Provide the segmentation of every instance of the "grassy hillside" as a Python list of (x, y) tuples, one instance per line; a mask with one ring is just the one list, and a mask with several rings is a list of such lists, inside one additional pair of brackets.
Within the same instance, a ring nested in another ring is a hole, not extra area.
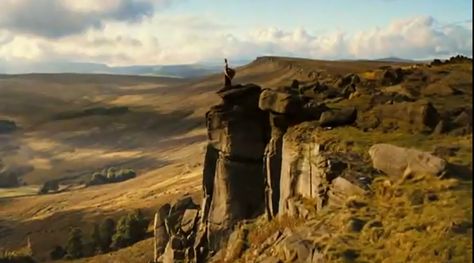
[[(202, 164), (207, 132), (205, 128), (204, 115), (210, 106), (220, 101), (215, 92), (222, 87), (223, 75), (219, 74), (192, 80), (126, 76), (61, 74), (0, 76), (0, 119), (8, 119), (17, 122), (19, 129), (13, 133), (0, 136), (0, 158), (7, 167), (27, 167), (21, 177), (27, 185), (20, 188), (0, 189), (0, 247), (13, 248), (24, 246), (27, 236), (31, 238), (34, 252), (39, 262), (47, 262), (49, 252), (54, 246), (65, 243), (70, 226), (82, 227), (88, 236), (91, 231), (93, 224), (107, 217), (117, 218), (136, 208), (142, 209), (150, 217), (161, 204), (172, 201), (185, 194), (191, 194), (198, 203), (200, 197)], [(368, 76), (373, 75), (376, 70), (387, 65), (404, 66), (409, 64), (398, 63), (362, 61), (340, 62), (288, 58), (264, 57), (238, 69), (233, 83), (255, 83), (268, 88), (288, 85), (295, 78), (304, 83), (312, 83), (317, 78), (331, 78), (353, 72)], [(468, 147), (473, 137), (414, 137), (408, 134), (366, 133), (336, 129), (326, 133), (348, 141), (352, 140), (363, 152), (365, 145), (385, 140), (429, 148), (434, 144), (452, 144), (456, 141), (463, 145), (454, 158), (466, 164), (473, 162), (466, 157), (473, 151)], [(152, 240), (148, 239), (131, 247), (108, 254), (82, 260), (81, 262), (146, 262), (152, 254)], [(137, 172), (137, 178), (116, 184), (109, 184), (84, 188), (83, 184), (94, 171), (111, 166), (134, 168)], [(433, 73), (433, 77), (441, 77), (446, 85), (457, 85), (472, 94), (472, 78), (466, 77), (473, 69), (446, 66), (447, 75)], [(30, 195), (46, 181), (60, 178), (64, 184), (70, 187), (68, 191), (40, 196)], [(438, 108), (447, 107), (460, 102), (473, 104), (466, 96), (452, 96), (443, 101), (433, 94), (432, 99)], [(127, 107), (128, 111), (118, 114), (81, 114), (93, 108), (110, 109), (116, 107)], [(366, 99), (362, 96), (356, 100), (337, 102), (330, 106), (364, 105)], [(63, 113), (70, 114), (68, 118), (56, 118)]]

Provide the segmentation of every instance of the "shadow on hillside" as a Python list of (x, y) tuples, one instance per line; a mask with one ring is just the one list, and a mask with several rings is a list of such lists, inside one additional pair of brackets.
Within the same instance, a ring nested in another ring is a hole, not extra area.
[[(13, 249), (25, 245), (29, 236), (35, 257), (40, 262), (44, 262), (49, 260), (48, 253), (57, 245), (65, 246), (71, 228), (76, 227), (81, 228), (83, 235), (83, 242), (90, 242), (94, 224), (101, 224), (105, 219), (110, 218), (117, 222), (121, 216), (124, 216), (136, 210), (131, 208), (108, 210), (103, 210), (99, 207), (92, 210), (83, 210), (61, 211), (54, 213), (49, 216), (30, 220), (19, 221), (15, 221), (0, 219), (0, 248)], [(146, 208), (140, 209), (145, 216), (149, 221), (149, 228), (145, 239), (154, 236), (150, 230), (153, 223), (153, 216), (157, 209), (170, 200), (175, 200), (184, 194), (181, 193), (169, 196), (169, 200), (163, 200), (155, 205), (153, 208)], [(48, 206), (39, 208), (34, 212), (33, 217), (40, 213), (53, 208)], [(10, 200), (0, 200), (0, 204), (5, 204)]]
[[(170, 164), (170, 162), (165, 160), (158, 160), (154, 158), (141, 157), (137, 158), (132, 158), (108, 163), (108, 164), (103, 166), (97, 167), (90, 167), (85, 169), (81, 171), (74, 171), (66, 172), (65, 176), (53, 180), (63, 184), (86, 183), (92, 179), (92, 175), (96, 172), (113, 167), (119, 169), (133, 169), (139, 171), (136, 177), (140, 177), (143, 173), (163, 167)], [(136, 180), (136, 178), (132, 178), (131, 180)], [(113, 184), (122, 183), (122, 182), (113, 183)]]
[(120, 150), (135, 149), (157, 145), (158, 142), (163, 141), (176, 136), (181, 136), (194, 129), (200, 127), (204, 127), (204, 117), (195, 117), (191, 116), (192, 110), (187, 111), (179, 110), (168, 113), (163, 113), (147, 110), (131, 109), (127, 112), (119, 115), (103, 116), (92, 116), (77, 118), (71, 120), (55, 121), (58, 129), (64, 129), (59, 131), (61, 134), (52, 138), (60, 143), (75, 147), (90, 147), (116, 151)]

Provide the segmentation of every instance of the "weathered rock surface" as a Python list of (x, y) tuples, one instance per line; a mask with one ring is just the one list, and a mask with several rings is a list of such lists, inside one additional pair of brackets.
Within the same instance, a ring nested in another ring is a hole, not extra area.
[(191, 197), (185, 197), (177, 201), (173, 206), (167, 204), (163, 205), (155, 215), (154, 228), (155, 253), (154, 260), (155, 262), (166, 263), (172, 263), (184, 260), (184, 259), (193, 260), (194, 258), (194, 250), (193, 246), (195, 242), (196, 234), (196, 230), (198, 226), (197, 222), (199, 221), (199, 206), (194, 203)]
[(290, 118), (294, 122), (300, 122), (306, 120), (317, 119), (322, 113), (329, 109), (323, 104), (312, 100), (308, 97), (297, 94), (292, 94), (280, 91), (265, 89), (261, 94), (258, 106), (261, 110), (266, 111), (273, 113), (279, 114), (283, 114)]
[(216, 250), (225, 245), (233, 225), (240, 220), (251, 218), (261, 214), (264, 210), (264, 192), (263, 157), (270, 134), (268, 114), (258, 108), (260, 88), (254, 85), (237, 86), (217, 92), (223, 99), (223, 104), (212, 107), (206, 116), (209, 135), (209, 144), (204, 167), (204, 191), (206, 199), (203, 216), (205, 221), (209, 247), (211, 251)]
[[(283, 138), (283, 148), (280, 187), (279, 214), (286, 214), (297, 215), (307, 213), (298, 210), (300, 198), (314, 200), (316, 212), (320, 210), (329, 203), (340, 203), (341, 196), (351, 195), (345, 191), (350, 191), (359, 193), (365, 190), (355, 182), (343, 178), (343, 176), (351, 176), (356, 181), (361, 179), (356, 176), (352, 176), (348, 171), (348, 165), (341, 154), (325, 149), (325, 145), (322, 140), (316, 135), (310, 133), (306, 134), (296, 129), (291, 129)], [(360, 182), (362, 185), (366, 182)]]
[(373, 167), (383, 172), (388, 175), (397, 176), (412, 174), (423, 173), (438, 175), (443, 174), (446, 170), (447, 162), (444, 160), (429, 153), (413, 149), (409, 149), (387, 144), (374, 144), (369, 150), (369, 154), (372, 159)]
[(289, 114), (293, 113), (294, 114), (300, 111), (302, 104), (301, 98), (299, 96), (295, 96), (291, 94), (270, 90), (264, 90), (260, 97), (259, 104), (259, 108), (265, 111), (271, 111), (275, 113), (283, 114), (287, 113)]
[(164, 204), (155, 215), (154, 222), (154, 231), (155, 251), (154, 259), (156, 262), (159, 258), (164, 252), (167, 244), (169, 240), (169, 236), (168, 231), (165, 224), (166, 217), (168, 216), (170, 209), (171, 208), (169, 204)]
[(374, 108), (374, 113), (376, 117), (387, 122), (390, 121), (398, 122), (398, 124), (405, 126), (411, 130), (421, 131), (425, 129), (431, 130), (435, 128), (439, 121), (439, 115), (437, 111), (431, 103), (427, 101), (419, 101), (415, 102), (406, 102), (391, 104), (379, 105)]

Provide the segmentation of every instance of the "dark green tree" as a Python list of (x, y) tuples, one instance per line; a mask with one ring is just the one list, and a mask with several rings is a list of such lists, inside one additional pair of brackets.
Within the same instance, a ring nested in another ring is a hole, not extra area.
[(83, 255), (83, 250), (82, 233), (81, 229), (77, 228), (72, 228), (69, 235), (69, 238), (66, 244), (66, 257), (69, 259), (74, 259), (81, 258)]
[(111, 246), (116, 249), (124, 247), (129, 245), (131, 237), (130, 239), (129, 222), (129, 217), (127, 216), (122, 216), (118, 221), (117, 223), (115, 232), (112, 238), (112, 242)]
[(100, 252), (101, 250), (101, 240), (99, 226), (96, 224), (94, 224), (94, 227), (91, 236), (91, 245), (92, 251), (93, 253)]
[(125, 216), (121, 217), (117, 224), (116, 230), (114, 235), (112, 239), (112, 246), (115, 248), (121, 248), (132, 244), (145, 238), (148, 225), (148, 221), (143, 215), (139, 209)]
[(65, 256), (66, 252), (61, 246), (55, 246), (55, 248), (51, 251), (50, 252), (50, 259), (53, 260), (57, 260), (61, 259)]
[(140, 210), (136, 209), (133, 213), (129, 214), (129, 223), (131, 240), (132, 242), (136, 242), (141, 240), (145, 238), (147, 229), (148, 227), (148, 221)]
[(105, 252), (109, 251), (112, 243), (112, 238), (114, 234), (115, 230), (115, 223), (113, 219), (109, 218), (108, 218), (102, 222), (99, 228), (100, 238), (100, 251)]

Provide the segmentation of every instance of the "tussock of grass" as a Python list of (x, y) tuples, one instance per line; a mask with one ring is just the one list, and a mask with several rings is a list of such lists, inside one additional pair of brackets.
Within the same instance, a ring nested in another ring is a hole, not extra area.
[[(383, 176), (377, 177), (372, 183), (370, 192), (365, 195), (355, 196), (349, 199), (344, 207), (327, 208), (315, 215), (308, 222), (285, 216), (266, 223), (264, 218), (250, 226), (250, 232), (248, 237), (249, 249), (243, 257), (244, 262), (256, 262), (249, 260), (258, 258), (262, 252), (261, 247), (273, 234), (286, 228), (296, 229), (303, 227), (314, 233), (313, 243), (323, 254), (327, 262), (471, 262), (472, 246), (472, 181), (464, 181), (456, 179), (442, 179), (435, 176), (421, 174), (413, 177), (401, 178), (395, 181)], [(327, 231), (327, 235), (320, 232), (321, 227)], [(265, 253), (273, 253), (269, 247)], [(304, 205), (312, 205), (309, 201)]]
[[(421, 175), (413, 178), (392, 182), (382, 176), (373, 182), (373, 196), (361, 197), (360, 202), (367, 204), (361, 207), (331, 211), (337, 215), (329, 222), (335, 229), (339, 229), (324, 249), (329, 262), (343, 262), (349, 259), (346, 251), (352, 251), (355, 256), (354, 262), (470, 262), (472, 251), (472, 197), (472, 181), (465, 182), (454, 179), (445, 180), (429, 175)], [(367, 222), (360, 231), (355, 233), (338, 222), (348, 222), (347, 218), (358, 218)], [(348, 204), (355, 202), (351, 200)]]
[(292, 217), (287, 215), (283, 215), (274, 219), (269, 222), (265, 219), (261, 217), (260, 221), (255, 224), (250, 226), (247, 240), (250, 246), (255, 245), (261, 244), (278, 231), (283, 232), (286, 228), (293, 229), (303, 223), (302, 219)]

